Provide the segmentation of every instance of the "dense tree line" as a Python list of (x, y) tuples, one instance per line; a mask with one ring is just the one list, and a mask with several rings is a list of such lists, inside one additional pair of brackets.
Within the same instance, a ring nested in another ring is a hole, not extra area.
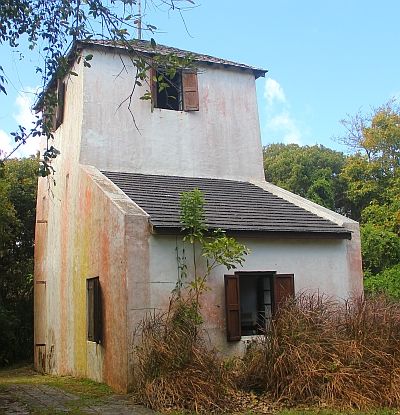
[(19, 160), (14, 159), (4, 162), (0, 169), (0, 334), (0, 366), (31, 357), (33, 348), (33, 258), (37, 176), (39, 165), (38, 159), (33, 158)]
[(272, 144), (264, 147), (264, 164), (266, 180), (273, 183), (360, 222), (361, 228), (363, 263), (365, 277), (365, 286), (368, 291), (385, 291), (400, 299), (400, 134), (400, 107), (393, 101), (373, 110), (369, 115), (358, 114), (341, 122), (347, 129), (347, 135), (341, 140), (355, 151), (349, 156), (322, 146), (299, 146), (295, 144)]

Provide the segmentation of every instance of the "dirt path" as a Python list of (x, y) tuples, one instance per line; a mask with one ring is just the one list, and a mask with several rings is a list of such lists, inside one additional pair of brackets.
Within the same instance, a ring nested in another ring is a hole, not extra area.
[(21, 415), (32, 414), (38, 415), (63, 414), (69, 413), (77, 415), (84, 414), (125, 415), (153, 415), (156, 413), (141, 406), (135, 405), (128, 395), (115, 395), (107, 386), (86, 380), (81, 380), (68, 377), (43, 376), (36, 373), (29, 367), (0, 371), (0, 415), (13, 414)]

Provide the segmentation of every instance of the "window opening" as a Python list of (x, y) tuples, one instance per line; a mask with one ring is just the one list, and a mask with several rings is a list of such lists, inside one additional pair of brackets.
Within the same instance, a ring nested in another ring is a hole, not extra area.
[(99, 343), (102, 341), (102, 318), (101, 295), (101, 289), (100, 284), (99, 277), (87, 279), (87, 339), (94, 342)]
[(151, 69), (151, 88), (152, 102), (155, 108), (165, 109), (179, 111), (199, 111), (198, 83), (197, 76), (197, 71), (185, 69), (175, 71), (174, 76), (172, 76), (164, 69), (159, 69), (157, 70)]
[(269, 325), (272, 315), (273, 300), (272, 285), (272, 274), (250, 275), (240, 275), (239, 278), (240, 310), (241, 322), (241, 334), (245, 336), (250, 335), (262, 334)]
[(294, 296), (294, 274), (277, 274), (271, 270), (264, 272), (238, 272), (233, 275), (225, 275), (225, 291), (226, 321), (227, 337), (228, 341), (239, 341), (242, 335), (255, 335), (264, 333), (269, 328), (271, 320), (279, 311), (282, 304), (289, 298)]
[(157, 71), (156, 74), (157, 80), (156, 95), (156, 103), (155, 107), (158, 108), (173, 110), (177, 111), (182, 110), (182, 76), (180, 71), (176, 72), (174, 77), (170, 78), (165, 72), (161, 71)]

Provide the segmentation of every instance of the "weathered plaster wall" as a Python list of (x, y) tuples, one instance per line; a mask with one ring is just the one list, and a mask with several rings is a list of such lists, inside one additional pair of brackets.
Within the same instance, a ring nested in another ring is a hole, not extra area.
[(361, 251), (360, 231), (358, 222), (330, 210), (317, 204), (292, 193), (270, 183), (263, 181), (258, 182), (254, 182), (254, 184), (274, 194), (323, 218), (331, 221), (347, 229), (351, 232), (351, 239), (343, 241), (346, 248), (344, 255), (347, 262), (347, 271), (345, 277), (348, 281), (350, 292), (355, 295), (361, 295), (363, 292), (363, 277)]
[[(87, 74), (83, 72), (80, 64), (73, 69), (78, 75), (67, 80), (64, 121), (56, 131), (54, 145), (62, 152), (53, 164), (56, 173), (48, 179), (44, 178), (39, 179), (39, 188), (36, 231), (35, 272), (35, 365), (37, 369), (56, 374), (80, 376), (106, 382), (117, 390), (126, 391), (128, 382), (127, 303), (127, 243), (133, 241), (136, 230), (132, 223), (136, 214), (148, 226), (147, 215), (110, 182), (96, 168), (84, 167), (79, 164), (83, 111), (83, 85)], [(87, 341), (86, 324), (86, 278), (99, 276), (103, 292), (104, 330), (104, 341), (101, 346)]]
[[(243, 268), (237, 269), (244, 271), (275, 271), (279, 273), (295, 273), (295, 292), (307, 291), (324, 293), (342, 299), (348, 298), (354, 290), (346, 254), (348, 249), (346, 240), (332, 239), (286, 239), (272, 238), (268, 239), (256, 238), (237, 239), (250, 248), (251, 252), (246, 258)], [(176, 243), (176, 237), (165, 235), (153, 235), (150, 240), (150, 306), (156, 309), (161, 309), (166, 306), (170, 292), (174, 288), (177, 278)], [(239, 352), (240, 344), (226, 342), (225, 313), (224, 274), (232, 274), (235, 270), (228, 271), (223, 267), (218, 267), (213, 273), (209, 280), (212, 290), (204, 295), (203, 312), (205, 316), (207, 330), (214, 344), (219, 348), (228, 352)], [(186, 246), (186, 255), (191, 265), (191, 250)], [(182, 246), (180, 240), (177, 246)]]
[(123, 69), (120, 55), (96, 50), (90, 52), (94, 54), (92, 68), (86, 70), (84, 93), (84, 109), (82, 147), (80, 158), (82, 164), (95, 165), (98, 169), (154, 174), (177, 175), (196, 177), (228, 178), (242, 180), (263, 180), (263, 171), (261, 145), (254, 76), (250, 71), (242, 71), (223, 69), (212, 66), (202, 66), (199, 70), (198, 77), (200, 110), (196, 112), (174, 111), (156, 108), (152, 113), (150, 101), (139, 100), (148, 87), (137, 88), (132, 103), (132, 115), (128, 109), (128, 98), (133, 86), (135, 70), (126, 58), (122, 57), (126, 68)]
[(35, 244), (35, 366), (54, 373), (73, 373), (74, 367), (71, 356), (73, 348), (67, 341), (73, 337), (73, 325), (71, 315), (73, 311), (67, 299), (71, 297), (73, 290), (72, 282), (67, 272), (67, 266), (70, 255), (68, 240), (69, 230), (74, 228), (75, 219), (71, 213), (71, 208), (74, 204), (77, 197), (76, 192), (78, 177), (76, 173), (78, 164), (82, 118), (82, 109), (83, 73), (81, 65), (75, 65), (73, 69), (79, 76), (66, 79), (66, 96), (64, 112), (64, 122), (55, 133), (54, 143), (49, 143), (61, 151), (61, 156), (55, 160), (53, 164), (55, 171), (54, 175), (48, 178), (40, 178), (38, 184), (37, 210)]

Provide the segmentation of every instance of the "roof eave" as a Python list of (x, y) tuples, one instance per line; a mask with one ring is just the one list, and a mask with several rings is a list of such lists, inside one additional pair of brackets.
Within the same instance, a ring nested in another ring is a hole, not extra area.
[[(152, 52), (140, 50), (133, 47), (131, 49), (127, 49), (126, 46), (122, 46), (117, 44), (112, 45), (108, 44), (104, 44), (94, 43), (90, 41), (85, 41), (79, 40), (75, 42), (83, 48), (85, 47), (90, 48), (108, 50), (112, 49), (116, 49), (126, 53), (133, 51), (152, 57), (158, 54), (156, 51)], [(257, 68), (242, 64), (238, 63), (219, 63), (201, 59), (194, 57), (194, 61), (196, 62), (214, 66), (227, 67), (238, 70), (246, 70), (251, 71), (254, 75), (256, 80), (260, 77), (264, 77), (268, 70), (261, 68)], [(194, 56), (197, 53), (193, 52)]]
[[(284, 239), (343, 239), (352, 240), (352, 232), (350, 231), (344, 230), (340, 232), (318, 231), (275, 231), (260, 229), (247, 230), (227, 229), (221, 229), (229, 235), (240, 237), (263, 238), (269, 239), (278, 237)], [(180, 227), (172, 226), (159, 226), (152, 224), (152, 233), (157, 235), (172, 235), (185, 234)]]

